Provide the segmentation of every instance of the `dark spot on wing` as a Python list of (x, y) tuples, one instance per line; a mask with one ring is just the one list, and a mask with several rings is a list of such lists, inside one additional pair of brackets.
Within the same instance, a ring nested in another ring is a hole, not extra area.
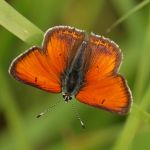
[(37, 82), (37, 77), (35, 77), (35, 82)]
[(105, 100), (104, 98), (101, 102), (101, 104), (104, 104)]
[(96, 71), (99, 72), (100, 72), (100, 69), (98, 65), (96, 67)]
[(59, 57), (60, 56), (63, 54), (59, 53)]

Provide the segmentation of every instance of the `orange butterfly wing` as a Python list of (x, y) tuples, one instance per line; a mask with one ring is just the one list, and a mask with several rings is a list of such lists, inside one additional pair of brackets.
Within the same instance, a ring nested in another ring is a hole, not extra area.
[(13, 62), (11, 67), (10, 70), (11, 75), (18, 80), (30, 85), (34, 86), (47, 91), (56, 92), (60, 92), (61, 90), (61, 88), (59, 84), (59, 80), (57, 76), (52, 72), (41, 49), (36, 47), (31, 48), (31, 49), (20, 56)]
[(9, 71), (12, 76), (18, 80), (46, 91), (51, 92), (57, 93), (61, 92), (61, 77), (65, 70), (68, 66), (70, 62), (73, 58), (78, 46), (81, 44), (84, 38), (84, 32), (75, 29), (70, 27), (59, 26), (50, 29), (47, 31), (44, 39), (42, 48), (34, 47), (29, 50), (18, 57), (13, 61), (10, 67)]
[(81, 44), (84, 39), (85, 35), (85, 34), (83, 31), (75, 29), (76, 28), (65, 26), (57, 26), (59, 27), (54, 27), (54, 28), (52, 31), (51, 29), (46, 33), (45, 40), (43, 45), (43, 49), (46, 54), (46, 57), (49, 64), (52, 65), (52, 68), (55, 73), (60, 76), (64, 71), (69, 66), (75, 55), (78, 48)]
[(85, 74), (84, 80), (84, 84), (82, 86), (80, 90), (76, 95), (76, 98), (81, 102), (97, 107), (108, 110), (108, 111), (115, 112), (119, 114), (123, 114), (127, 113), (130, 107), (131, 101), (131, 96), (130, 91), (125, 80), (122, 76), (117, 74), (117, 71), (121, 61), (122, 56), (118, 46), (113, 42), (108, 39), (91, 34), (89, 38), (89, 43), (87, 47), (87, 51), (90, 51), (89, 59), (90, 61), (88, 68)]

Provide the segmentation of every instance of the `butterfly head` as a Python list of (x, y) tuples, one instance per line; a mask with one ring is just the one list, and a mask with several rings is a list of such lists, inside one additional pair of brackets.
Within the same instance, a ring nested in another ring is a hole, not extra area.
[(67, 102), (72, 99), (72, 96), (71, 95), (67, 93), (63, 93), (62, 95), (65, 101), (66, 102)]

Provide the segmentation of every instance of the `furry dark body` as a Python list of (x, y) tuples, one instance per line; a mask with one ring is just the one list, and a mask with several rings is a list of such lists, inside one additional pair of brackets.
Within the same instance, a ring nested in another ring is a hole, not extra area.
[(63, 97), (64, 97), (66, 101), (70, 100), (73, 98), (70, 96), (77, 94), (79, 90), (83, 83), (83, 80), (85, 72), (82, 70), (86, 70), (84, 68), (85, 58), (84, 56), (87, 45), (87, 42), (85, 41), (84, 40), (78, 49), (77, 53), (69, 66), (66, 70), (62, 78), (63, 95)]

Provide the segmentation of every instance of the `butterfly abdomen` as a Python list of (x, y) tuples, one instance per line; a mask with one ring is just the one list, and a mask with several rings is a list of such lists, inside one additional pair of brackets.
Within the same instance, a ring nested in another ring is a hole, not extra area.
[(72, 73), (71, 71), (67, 77), (66, 84), (66, 92), (72, 94), (76, 93), (80, 86), (80, 84), (82, 81), (81, 77), (80, 76), (80, 72), (76, 70), (72, 70)]
[(63, 85), (63, 92), (66, 93), (70, 94), (71, 95), (75, 95), (79, 90), (81, 86), (83, 81), (84, 71), (83, 72), (84, 68), (83, 69), (85, 61), (84, 56), (84, 52), (86, 48), (87, 44), (87, 42), (83, 41), (79, 48), (78, 49), (77, 53), (73, 60), (69, 66), (69, 68), (67, 69), (62, 82), (63, 83), (62, 87)]

